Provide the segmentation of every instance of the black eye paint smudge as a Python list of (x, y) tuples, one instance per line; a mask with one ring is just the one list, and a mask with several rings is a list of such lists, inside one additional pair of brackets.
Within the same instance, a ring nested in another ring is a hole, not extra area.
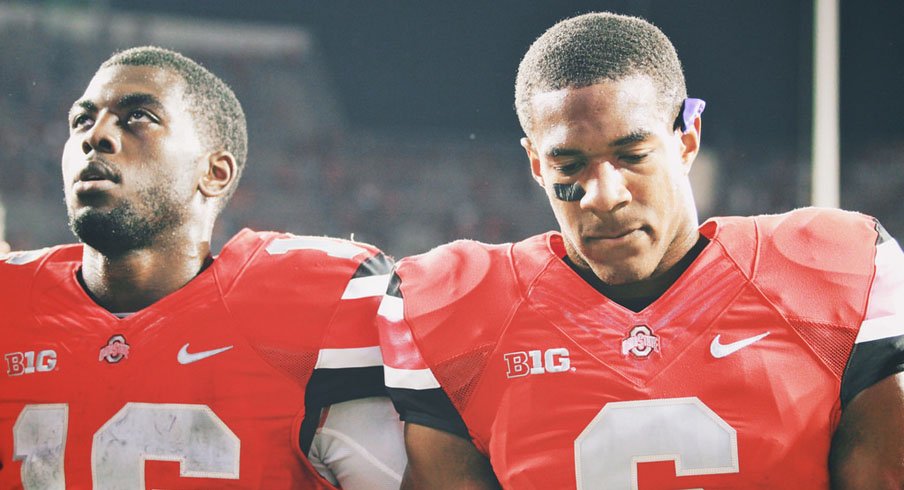
[(554, 183), (553, 186), (556, 197), (563, 201), (579, 201), (585, 194), (584, 189), (577, 183), (568, 184)]

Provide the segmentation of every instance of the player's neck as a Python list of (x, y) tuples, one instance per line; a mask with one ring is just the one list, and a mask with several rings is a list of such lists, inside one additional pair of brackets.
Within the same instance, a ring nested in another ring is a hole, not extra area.
[(565, 262), (586, 281), (598, 291), (611, 300), (633, 311), (638, 312), (650, 305), (670, 288), (693, 262), (710, 241), (700, 234), (696, 241), (679, 261), (667, 270), (648, 279), (634, 283), (615, 285), (604, 283), (589, 269), (585, 269), (578, 266), (566, 256)]
[(210, 245), (209, 240), (184, 243), (180, 247), (169, 244), (161, 244), (154, 248), (140, 249), (112, 258), (104, 255), (88, 246), (84, 247), (82, 267), (79, 273), (81, 282), (86, 291), (99, 305), (112, 312), (134, 312), (143, 309), (179, 289), (200, 273), (210, 262)]

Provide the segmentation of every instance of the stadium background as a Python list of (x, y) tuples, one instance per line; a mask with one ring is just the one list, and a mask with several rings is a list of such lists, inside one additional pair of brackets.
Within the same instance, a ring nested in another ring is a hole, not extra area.
[[(660, 26), (674, 42), (685, 67), (690, 95), (707, 99), (702, 153), (692, 173), (702, 216), (782, 212), (808, 203), (812, 82), (812, 2), (784, 0), (458, 1), (228, 1), (200, 0), (0, 1), (0, 192), (7, 209), (7, 238), (15, 249), (33, 248), (74, 240), (66, 227), (59, 167), (69, 105), (80, 95), (97, 66), (115, 50), (145, 43), (176, 49), (204, 63), (233, 87), (249, 115), (250, 158), (241, 186), (216, 228), (214, 249), (241, 227), (343, 236), (374, 243), (396, 257), (418, 252), (459, 237), (504, 242), (556, 227), (542, 191), (533, 184), (518, 139), (521, 135), (513, 108), (513, 82), (518, 61), (531, 42), (558, 19), (588, 11), (607, 10), (644, 16)], [(861, 0), (841, 2), (841, 115), (842, 207), (876, 215), (895, 236), (904, 238), (904, 123), (904, 38), (899, 25), (904, 16), (904, 1)]]

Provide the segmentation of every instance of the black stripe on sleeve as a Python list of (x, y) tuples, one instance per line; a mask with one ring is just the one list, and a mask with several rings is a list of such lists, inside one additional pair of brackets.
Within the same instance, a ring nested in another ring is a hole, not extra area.
[(897, 336), (855, 344), (842, 377), (841, 390), (842, 409), (860, 392), (887, 377), (904, 371), (904, 336)]
[[(439, 388), (419, 390), (402, 388), (387, 387), (387, 391), (401, 419), (406, 422), (433, 428), (456, 435), (470, 441), (471, 439), (466, 424), (444, 390)], [(401, 279), (397, 273), (393, 273), (385, 295), (402, 299), (401, 284)]]
[(396, 297), (402, 299), (402, 294), (400, 289), (401, 287), (401, 279), (398, 274), (394, 272), (391, 277), (387, 288), (386, 295), (389, 296)]
[(306, 387), (305, 400), (305, 416), (302, 422), (300, 432), (300, 444), (304, 454), (308, 452), (320, 419), (322, 409), (337, 403), (364, 398), (378, 396), (387, 396), (384, 382), (382, 366), (333, 369), (315, 369)]
[(467, 427), (460, 415), (444, 391), (440, 388), (421, 390), (398, 388), (386, 388), (401, 419), (406, 422), (429, 427), (453, 434), (468, 440), (471, 440)]
[(383, 275), (390, 273), (393, 267), (393, 261), (385, 255), (380, 253), (363, 261), (359, 266), (352, 277), (352, 279), (364, 277)]
[(878, 220), (874, 218), (875, 228), (878, 234), (876, 244), (877, 246), (889, 241), (893, 240), (893, 238), (881, 224)]

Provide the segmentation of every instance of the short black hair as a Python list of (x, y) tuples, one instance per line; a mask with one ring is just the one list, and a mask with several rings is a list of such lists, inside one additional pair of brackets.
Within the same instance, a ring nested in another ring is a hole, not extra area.
[(687, 97), (685, 81), (681, 64), (673, 45), (662, 31), (644, 19), (605, 12), (585, 14), (561, 21), (550, 28), (532, 44), (519, 65), (515, 90), (515, 106), (523, 130), (529, 135), (532, 123), (530, 109), (531, 100), (535, 94), (571, 87), (580, 88), (607, 81), (617, 81), (631, 76), (644, 75), (649, 76), (658, 90), (661, 109), (674, 119), (683, 100)]
[(226, 202), (233, 193), (243, 170), (247, 156), (247, 125), (245, 115), (241, 105), (231, 88), (222, 80), (197, 62), (177, 52), (154, 46), (142, 46), (128, 49), (115, 53), (101, 65), (100, 69), (121, 65), (136, 66), (146, 66), (172, 70), (181, 76), (184, 82), (189, 112), (193, 115), (198, 130), (205, 145), (211, 150), (226, 150), (233, 154), (236, 160), (237, 170), (236, 181), (228, 192)]

